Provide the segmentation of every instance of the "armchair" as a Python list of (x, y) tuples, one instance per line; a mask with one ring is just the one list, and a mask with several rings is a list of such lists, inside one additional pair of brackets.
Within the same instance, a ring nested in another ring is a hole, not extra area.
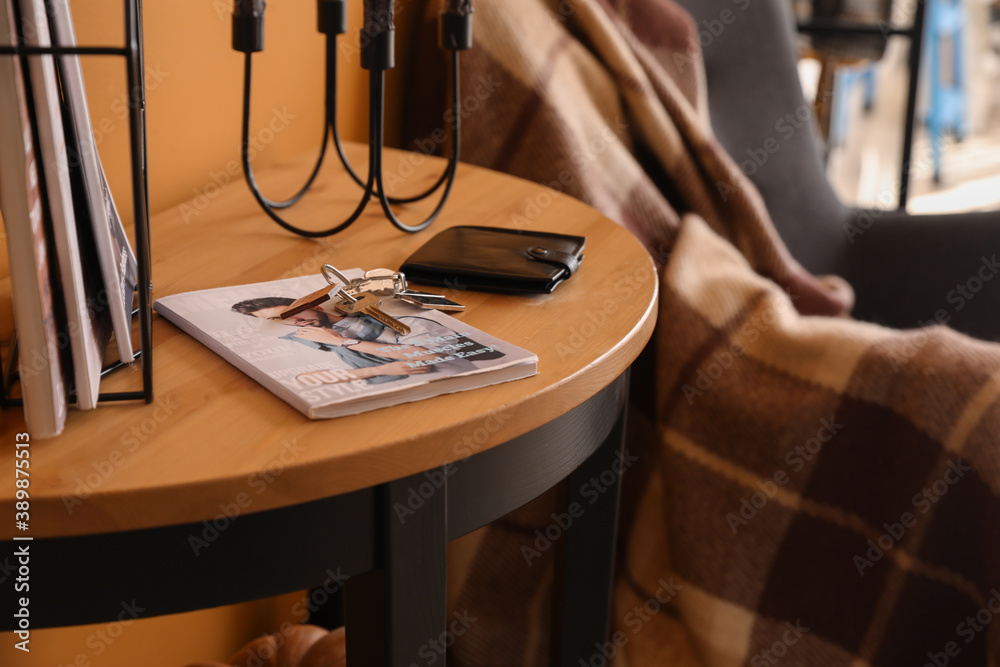
[[(702, 30), (728, 10), (736, 19), (702, 42), (707, 79), (709, 108), (715, 135), (761, 192), (774, 224), (794, 257), (813, 273), (833, 273), (845, 277), (856, 290), (855, 318), (899, 328), (912, 328), (934, 321), (989, 341), (1000, 337), (1000, 316), (996, 307), (1000, 289), (992, 280), (1000, 268), (993, 256), (1000, 251), (1000, 212), (914, 216), (894, 208), (896, 190), (881, 195), (891, 208), (862, 210), (848, 207), (838, 199), (824, 174), (816, 130), (796, 72), (794, 24), (788, 0), (735, 3), (731, 0), (679, 0)], [(926, 173), (934, 166), (931, 152), (912, 157), (910, 174)]]

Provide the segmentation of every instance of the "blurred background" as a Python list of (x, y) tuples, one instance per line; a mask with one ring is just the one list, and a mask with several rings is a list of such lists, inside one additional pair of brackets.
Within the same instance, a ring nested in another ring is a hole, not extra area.
[[(912, 214), (1000, 209), (1000, 2), (996, 0), (920, 0), (926, 13), (916, 91), (916, 119), (913, 138), (908, 209)], [(887, 26), (910, 28), (917, 14), (918, 0), (794, 0), (800, 25), (825, 12), (844, 23), (863, 23), (880, 29), (875, 35), (850, 37), (802, 34), (800, 42), (800, 74), (807, 97), (815, 102), (827, 148), (827, 173), (839, 196), (848, 204), (876, 208), (894, 208), (899, 187), (906, 100), (911, 83), (909, 61), (911, 39), (904, 36), (885, 35)]]

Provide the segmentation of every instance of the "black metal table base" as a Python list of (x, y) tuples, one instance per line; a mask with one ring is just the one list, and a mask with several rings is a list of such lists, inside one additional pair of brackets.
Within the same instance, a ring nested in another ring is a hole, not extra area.
[[(143, 618), (241, 602), (319, 586), (307, 602), (307, 609), (340, 592), (345, 592), (349, 666), (406, 666), (425, 663), (426, 654), (443, 645), (448, 631), (446, 578), (448, 542), (492, 522), (567, 479), (566, 507), (587, 505), (560, 542), (562, 568), (557, 578), (556, 617), (553, 665), (576, 665), (606, 639), (609, 624), (620, 474), (605, 475), (621, 465), (628, 372), (580, 406), (527, 434), (448, 466), (363, 490), (290, 507), (243, 515), (222, 513), (215, 521), (82, 537), (37, 539), (31, 542), (5, 542), (5, 557), (27, 543), (31, 556), (31, 629), (118, 620), (124, 605)], [(579, 497), (588, 480), (602, 476), (611, 484), (594, 502)], [(17, 595), (3, 595), (1, 628), (13, 630)], [(445, 663), (443, 651), (435, 665)], [(13, 576), (5, 583), (13, 589)]]

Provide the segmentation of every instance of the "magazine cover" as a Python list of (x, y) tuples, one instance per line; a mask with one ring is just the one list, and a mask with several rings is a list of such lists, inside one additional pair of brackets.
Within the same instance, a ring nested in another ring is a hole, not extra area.
[[(80, 233), (93, 235), (103, 282), (102, 293), (88, 295), (93, 303), (107, 304), (110, 311), (119, 357), (123, 362), (132, 362), (134, 358), (131, 336), (131, 315), (138, 270), (137, 261), (112, 198), (99, 158), (92, 128), (79, 55), (62, 55), (56, 61), (65, 100), (64, 120), (71, 171), (70, 176), (77, 204), (76, 213)], [(68, 0), (54, 0), (49, 3), (52, 19), (50, 26), (53, 44), (70, 47), (77, 44)]]
[[(537, 372), (537, 357), (530, 352), (489, 335), (439, 311), (427, 310), (386, 297), (379, 308), (410, 327), (409, 334), (401, 334), (364, 315), (341, 315), (330, 301), (282, 320), (279, 315), (290, 303), (327, 285), (323, 276), (315, 275), (263, 283), (191, 292), (160, 298), (153, 304), (156, 311), (310, 418), (330, 418), (531, 376)], [(353, 278), (362, 274), (357, 270), (346, 273)]]
[[(63, 299), (66, 309), (66, 333), (72, 354), (74, 387), (77, 407), (81, 409), (93, 409), (97, 403), (104, 350), (111, 337), (111, 318), (106, 310), (87, 306), (87, 285), (94, 283), (85, 279), (70, 182), (66, 143), (60, 106), (60, 97), (52, 55), (28, 58), (45, 181)], [(50, 47), (49, 28), (43, 0), (19, 0), (27, 46)], [(96, 272), (96, 284), (103, 285), (99, 273), (99, 267), (96, 263), (88, 269)]]
[[(0, 61), (0, 206), (6, 231), (14, 314), (18, 337), (18, 366), (26, 422), (34, 437), (44, 438), (58, 435), (64, 427), (67, 409), (59, 352), (47, 246), (45, 238), (37, 164), (32, 145), (25, 84), (19, 58), (3, 57)], [(0, 36), (15, 35), (12, 7), (6, 0), (0, 2)]]

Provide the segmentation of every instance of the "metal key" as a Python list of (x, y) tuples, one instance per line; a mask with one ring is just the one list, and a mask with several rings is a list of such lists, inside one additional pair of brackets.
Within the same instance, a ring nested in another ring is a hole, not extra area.
[(355, 294), (359, 291), (368, 291), (385, 296), (391, 296), (397, 299), (422, 308), (443, 311), (464, 311), (466, 306), (438, 294), (418, 291), (409, 289), (404, 273), (384, 268), (378, 268), (366, 272), (364, 278), (353, 282), (348, 291)]
[(371, 292), (383, 296), (390, 296), (399, 289), (407, 289), (404, 275), (391, 269), (380, 268), (367, 271), (362, 277), (351, 280), (333, 266), (328, 264), (324, 266), (323, 273), (329, 283), (334, 284), (338, 282), (342, 284), (345, 291), (351, 294), (357, 294), (361, 292)]
[(279, 319), (287, 319), (305, 310), (313, 308), (331, 299), (330, 293), (335, 288), (332, 284), (324, 287), (296, 300), (279, 313)]
[(446, 298), (443, 295), (406, 290), (397, 292), (393, 294), (395, 298), (422, 308), (443, 311), (465, 311), (464, 305)]
[(441, 295), (410, 290), (404, 273), (386, 268), (378, 268), (367, 271), (363, 277), (351, 280), (333, 266), (326, 263), (323, 268), (324, 277), (332, 284), (338, 281), (343, 284), (343, 292), (353, 296), (368, 292), (382, 296), (389, 296), (422, 308), (443, 311), (463, 311), (466, 307)]
[(391, 269), (380, 268), (367, 271), (362, 278), (353, 281), (348, 291), (355, 293), (362, 291), (367, 291), (384, 296), (390, 296), (399, 291), (405, 291), (407, 287), (404, 274)]
[(356, 294), (352, 294), (341, 288), (338, 293), (342, 300), (334, 306), (341, 313), (347, 315), (365, 315), (403, 335), (409, 334), (411, 330), (409, 326), (394, 318), (378, 308), (381, 302), (380, 298), (370, 292), (360, 292)]

